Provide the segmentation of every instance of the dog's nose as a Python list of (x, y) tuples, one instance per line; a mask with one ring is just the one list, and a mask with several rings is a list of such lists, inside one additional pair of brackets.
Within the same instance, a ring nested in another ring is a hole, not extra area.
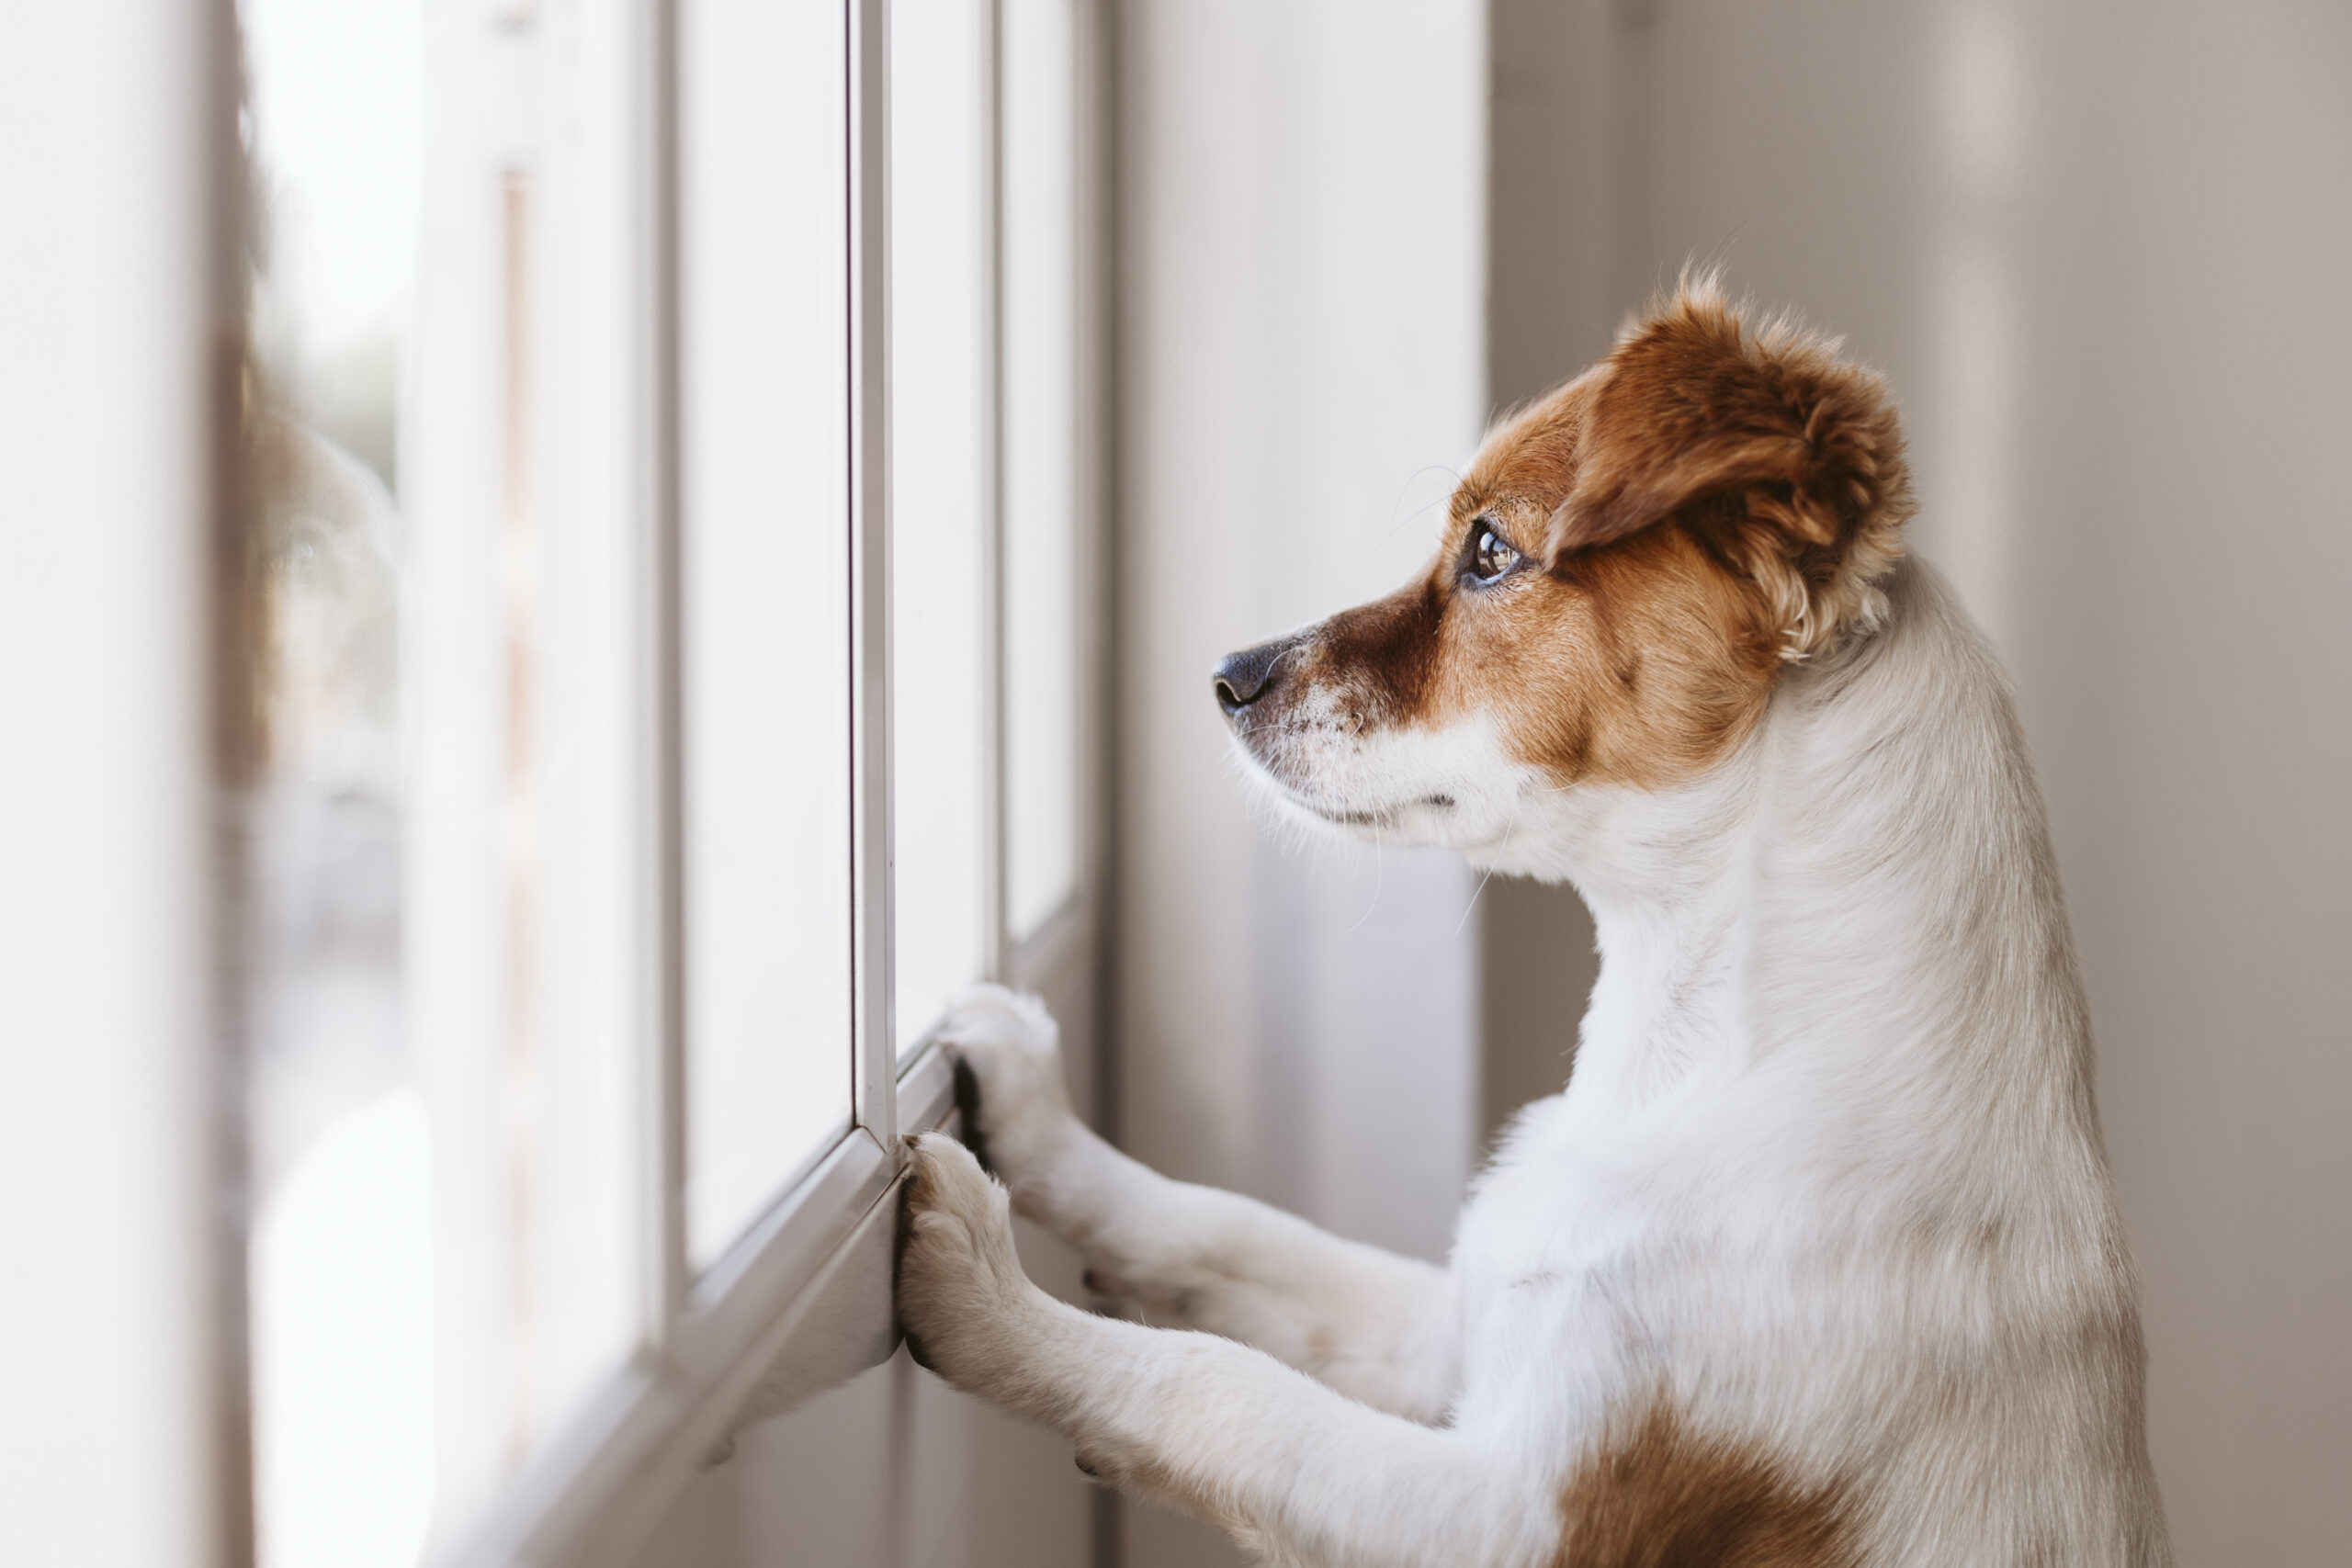
[(1219, 706), (1229, 718), (1259, 700), (1275, 684), (1280, 658), (1296, 645), (1296, 637), (1280, 639), (1228, 655), (1216, 665), (1213, 679)]

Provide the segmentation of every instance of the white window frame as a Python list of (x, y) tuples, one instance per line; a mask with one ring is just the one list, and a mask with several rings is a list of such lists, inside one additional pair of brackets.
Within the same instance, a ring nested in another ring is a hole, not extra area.
[[(696, 1276), (691, 1265), (683, 1197), (687, 1174), (684, 783), (680, 440), (678, 26), (676, 0), (645, 0), (638, 7), (637, 200), (646, 241), (639, 265), (642, 575), (636, 705), (646, 766), (639, 796), (649, 804), (641, 843), (643, 1120), (640, 1136), (645, 1333), (632, 1362), (498, 1495), (486, 1517), (446, 1544), (444, 1562), (572, 1565), (629, 1562), (695, 1471), (729, 1447), (731, 1431), (886, 1359), (898, 1344), (889, 1291), (902, 1133), (948, 1124), (954, 1114), (952, 1075), (943, 1052), (928, 1043), (899, 1060), (892, 1013), (888, 231), (888, 0), (842, 0), (848, 14), (851, 403), (853, 875), (854, 1056), (852, 1124), (715, 1263)], [(1025, 985), (1093, 956), (1100, 859), (1092, 706), (1103, 690), (1097, 659), (1079, 682), (1080, 844), (1075, 891), (1016, 948), (1007, 935), (1003, 629), (1001, 0), (988, 6), (987, 344), (989, 395), (984, 547), (984, 944), (989, 976)], [(1080, 602), (1101, 573), (1088, 499), (1101, 479), (1081, 413), (1071, 434)], [(1084, 150), (1073, 146), (1075, 276), (1084, 281), (1092, 264)], [(1089, 7), (1072, 0), (1079, 83), (1093, 52)], [(1073, 84), (1073, 136), (1085, 141), (1095, 119), (1089, 94)], [(1084, 378), (1091, 298), (1073, 300)], [(1081, 615), (1074, 629), (1081, 651), (1102, 633)]]
[[(74, 1093), (70, 1105), (27, 1101), (40, 1135), (23, 1140), (51, 1187), (87, 1201), (64, 1256), (87, 1292), (28, 1295), (8, 1320), (74, 1376), (40, 1382), (4, 1430), (23, 1455), (64, 1454), (17, 1534), (138, 1558), (236, 1564), (254, 1552), (243, 1455), (247, 1234), (228, 1123), (237, 1048), (207, 1026), (236, 1019), (235, 984), (214, 985), (211, 963), (226, 953), (207, 883), (234, 871), (203, 799), (216, 719), (248, 690), (232, 620), (205, 624), (236, 594), (232, 463), (238, 255), (233, 7), (179, 13), (161, 28), (118, 0), (67, 9), (24, 60), (48, 90), (23, 96), (54, 136), (0, 161), (33, 192), (104, 191), (109, 221), (43, 238), (54, 289), (24, 290), (16, 321), (59, 352), (21, 357), (0, 377), (27, 417), (0, 475), (26, 513), (81, 519), (0, 633), (28, 681), (86, 701), (28, 703), (43, 765), (21, 771), (12, 812), (28, 896), (0, 902), (0, 923), (37, 959), (20, 1012)], [(842, 0), (850, 17), (853, 378), (855, 1030), (854, 1124), (715, 1268), (695, 1280), (685, 1265), (679, 753), (675, 0), (629, 0), (636, 39), (637, 373), (643, 593), (638, 606), (641, 931), (643, 1339), (627, 1369), (528, 1464), (443, 1560), (571, 1565), (629, 1561), (733, 1425), (880, 1362), (895, 1347), (888, 1277), (900, 1134), (952, 1116), (951, 1074), (935, 1047), (898, 1063), (890, 1013), (886, 0)], [(1020, 985), (1088, 961), (1101, 894), (1100, 816), (1080, 827), (1077, 892), (1014, 951), (1003, 936), (1002, 714), (989, 710), (991, 972)], [(1100, 598), (1098, 425), (1073, 432), (1081, 606)], [(1100, 797), (1092, 703), (1103, 694), (1099, 617), (1080, 616), (1080, 801)], [(1080, 174), (1080, 367), (1097, 364), (1100, 197)], [(1093, 0), (1073, 0), (1080, 82), (1102, 57)], [(1080, 170), (1092, 165), (1100, 104), (1074, 88)], [(127, 393), (93, 401), (53, 395), (77, 365), (82, 382)], [(93, 1470), (75, 1433), (101, 1434), (117, 1462)], [(537, 13), (528, 0), (483, 1), (484, 22)], [(60, 676), (53, 655), (71, 645), (102, 655)], [(1000, 576), (1001, 505), (991, 505), (989, 558)], [(135, 450), (149, 461), (89, 460)]]

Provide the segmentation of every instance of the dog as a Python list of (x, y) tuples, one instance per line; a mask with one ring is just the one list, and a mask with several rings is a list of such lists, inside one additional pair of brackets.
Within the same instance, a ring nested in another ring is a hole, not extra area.
[[(1453, 846), (1480, 868), (1573, 883), (1593, 911), (1602, 960), (1565, 1092), (1523, 1109), (1475, 1186), (1446, 1269), (1340, 1239), (1245, 1198), (1164, 1179), (1095, 1137), (1066, 1101), (1053, 1022), (1033, 999), (984, 990), (956, 1009), (943, 1034), (978, 1089), (967, 1125), (1006, 1185), (940, 1134), (910, 1144), (898, 1303), (910, 1347), (950, 1382), (1071, 1437), (1083, 1469), (1211, 1519), (1269, 1563), (1432, 1568), (1854, 1568), (1868, 1564), (2152, 1568), (2173, 1560), (2147, 1451), (2138, 1296), (2096, 1121), (2089, 1027), (2043, 813), (2003, 673), (1944, 581), (1901, 547), (1912, 503), (1897, 418), (1882, 380), (1787, 318), (1760, 321), (1703, 278), (1652, 306), (1593, 369), (1498, 424), (1452, 498), (1448, 532), (1428, 572), (1392, 595), (1223, 660), (1215, 692), (1250, 769), (1301, 819), (1386, 840)], [(1091, 1314), (1046, 1296), (1023, 1276), (1008, 1224), (1018, 1207), (1083, 1254), (1097, 1285), (1167, 1327)]]

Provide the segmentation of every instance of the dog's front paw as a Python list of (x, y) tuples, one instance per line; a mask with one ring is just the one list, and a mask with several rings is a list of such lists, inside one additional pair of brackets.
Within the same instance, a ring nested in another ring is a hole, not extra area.
[(1005, 1400), (1035, 1351), (1047, 1301), (1023, 1274), (1015, 1250), (1007, 1192), (985, 1173), (967, 1148), (942, 1134), (909, 1139), (910, 1166), (902, 1194), (902, 1221), (897, 1274), (897, 1304), (901, 1326), (914, 1358), (959, 1388)]
[(1076, 1122), (1067, 1094), (1056, 1023), (1038, 998), (990, 984), (967, 989), (950, 1007), (937, 1034), (958, 1064), (958, 1101), (964, 1112), (966, 1137), (986, 1163), (1017, 1189), (1031, 1179), (1043, 1176), (1064, 1133)]

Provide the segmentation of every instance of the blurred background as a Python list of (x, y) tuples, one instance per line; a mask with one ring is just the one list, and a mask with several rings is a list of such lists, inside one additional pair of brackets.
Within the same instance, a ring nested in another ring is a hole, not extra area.
[[(2352, 1469), (2352, 10), (2323, 0), (106, 0), (0, 22), (0, 1555), (17, 1562), (379, 1563), (606, 1559), (509, 1542), (482, 1524), (585, 1489), (628, 1497), (612, 1561), (1190, 1567), (1238, 1562), (1211, 1532), (1091, 1491), (1054, 1440), (969, 1406), (903, 1358), (844, 1350), (831, 1391), (747, 1403), (695, 1382), (697, 1443), (761, 1413), (724, 1463), (648, 1459), (610, 1411), (639, 1378), (664, 1389), (694, 1317), (822, 1177), (828, 1140), (917, 1111), (922, 1030), (940, 995), (988, 972), (1046, 988), (1098, 1120), (1140, 1157), (1431, 1258), (1498, 1122), (1556, 1090), (1592, 973), (1591, 929), (1566, 889), (1492, 880), (1439, 854), (1300, 840), (1255, 818), (1228, 758), (1206, 672), (1225, 652), (1385, 591), (1421, 564), (1455, 472), (1498, 413), (1604, 353), (1624, 315), (1690, 261), (1844, 337), (1904, 411), (1921, 507), (1911, 542), (1956, 581), (2008, 661), (2046, 793), (2099, 1043), (2098, 1096), (2129, 1234), (2145, 1282), (2153, 1445), (2184, 1564), (2319, 1564), (2343, 1553), (2335, 1495)], [(865, 602), (777, 613), (808, 581), (848, 581), (868, 507), (847, 464), (870, 417), (839, 367), (881, 367), (898, 445), (897, 1030), (810, 997), (851, 969), (851, 632)], [(732, 949), (647, 955), (648, 912), (681, 877)], [(842, 1345), (888, 1331), (838, 1265), (752, 1314), (782, 1335), (811, 1299), (850, 1302)], [(852, 288), (859, 201), (888, 205), (890, 264)], [(874, 184), (873, 47), (888, 34), (889, 185)], [(726, 1359), (773, 1381), (809, 1350), (746, 1331)], [(666, 986), (719, 1021), (687, 1050), (662, 1021)], [(775, 693), (838, 693), (823, 724), (775, 725)], [(668, 612), (648, 612), (662, 540), (684, 541)], [(856, 288), (887, 288), (899, 335), (871, 338)], [(1074, 1268), (1023, 1234), (1039, 1279), (1076, 1294)], [(824, 818), (827, 837), (770, 843), (778, 819)]]

